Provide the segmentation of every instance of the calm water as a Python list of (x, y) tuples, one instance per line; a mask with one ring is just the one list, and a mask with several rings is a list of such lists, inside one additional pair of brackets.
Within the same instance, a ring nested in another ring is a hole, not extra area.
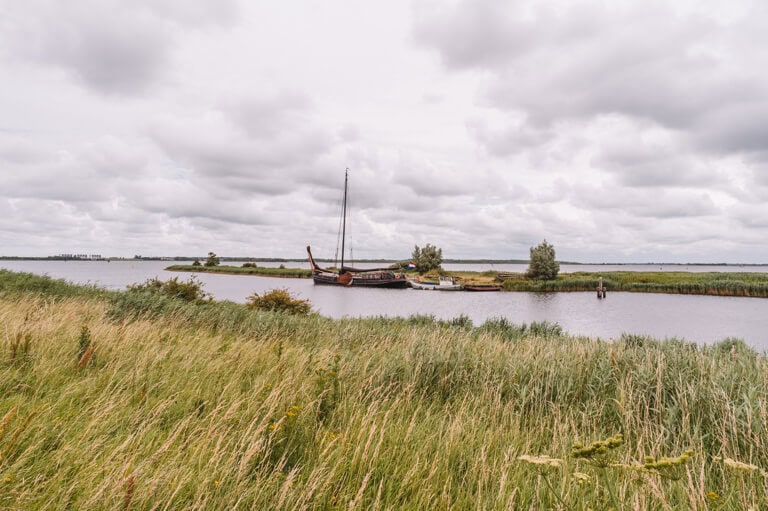
[[(768, 299), (629, 293), (609, 293), (606, 300), (598, 300), (593, 293), (478, 293), (364, 289), (315, 286), (310, 279), (286, 279), (246, 276), (199, 274), (198, 278), (216, 299), (243, 302), (247, 296), (277, 288), (286, 288), (293, 294), (310, 300), (316, 310), (329, 317), (360, 316), (408, 316), (414, 314), (431, 314), (445, 320), (463, 314), (470, 317), (476, 325), (492, 317), (505, 317), (516, 323), (546, 320), (559, 323), (569, 333), (607, 339), (618, 337), (623, 332), (649, 335), (657, 338), (676, 337), (701, 343), (712, 343), (727, 337), (741, 338), (760, 351), (768, 351)], [(111, 289), (124, 289), (126, 285), (157, 277), (164, 280), (176, 275), (185, 280), (187, 275), (168, 272), (163, 268), (175, 263), (159, 261), (82, 262), (70, 261), (0, 261), (0, 268), (44, 274), (78, 283), (88, 283)], [(564, 267), (562, 271), (610, 271), (614, 269), (648, 271), (657, 269), (646, 265), (630, 266), (579, 265)], [(687, 271), (726, 271), (722, 266), (692, 266)], [(524, 265), (498, 265), (495, 269), (503, 271), (525, 271)], [(768, 271), (767, 267), (726, 268), (737, 271)], [(475, 271), (491, 268), (447, 265), (451, 270), (468, 269)], [(686, 271), (683, 266), (669, 266), (662, 269), (673, 271)], [(287, 266), (300, 266), (297, 262)]]

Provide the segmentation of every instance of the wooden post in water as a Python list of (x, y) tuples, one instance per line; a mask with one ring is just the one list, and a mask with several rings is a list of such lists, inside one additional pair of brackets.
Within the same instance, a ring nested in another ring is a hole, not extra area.
[(597, 289), (597, 297), (598, 299), (605, 298), (606, 296), (606, 289), (603, 285), (603, 280), (601, 276), (599, 279), (599, 283)]

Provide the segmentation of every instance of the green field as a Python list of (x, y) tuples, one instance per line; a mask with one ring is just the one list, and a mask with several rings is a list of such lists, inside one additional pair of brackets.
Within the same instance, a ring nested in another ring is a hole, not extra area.
[(392, 509), (733, 509), (765, 509), (768, 451), (768, 363), (741, 341), (728, 339), (707, 348), (677, 340), (658, 341), (628, 334), (612, 345), (597, 339), (570, 337), (553, 324), (512, 325), (500, 318), (475, 326), (464, 316), (445, 322), (428, 317), (329, 320), (317, 315), (299, 316), (262, 312), (229, 302), (187, 302), (147, 292), (106, 292), (40, 277), (0, 271), (0, 509)]

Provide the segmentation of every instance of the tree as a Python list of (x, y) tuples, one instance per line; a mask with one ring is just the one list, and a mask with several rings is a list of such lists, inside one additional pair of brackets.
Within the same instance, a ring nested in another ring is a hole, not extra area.
[(217, 266), (220, 264), (220, 259), (215, 253), (211, 252), (209, 252), (206, 261), (204, 265), (208, 267)]
[(422, 248), (415, 246), (412, 256), (412, 260), (416, 266), (416, 271), (422, 274), (434, 269), (440, 269), (443, 260), (442, 253), (442, 249), (428, 244)]
[(555, 248), (545, 240), (536, 247), (530, 247), (530, 260), (527, 275), (530, 278), (540, 280), (552, 280), (556, 278), (559, 271), (559, 264), (555, 258)]

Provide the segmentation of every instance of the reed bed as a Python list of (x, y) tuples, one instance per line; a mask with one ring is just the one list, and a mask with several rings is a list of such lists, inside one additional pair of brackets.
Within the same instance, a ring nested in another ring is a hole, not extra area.
[(570, 291), (595, 291), (601, 278), (609, 291), (615, 291), (712, 295), (719, 296), (768, 297), (768, 273), (726, 272), (606, 272), (602, 273), (586, 272), (576, 272), (559, 275), (556, 280), (540, 281), (522, 278), (514, 278), (504, 281), (504, 289), (510, 291), (532, 291), (547, 292)]
[(765, 358), (733, 338), (705, 347), (678, 340), (658, 341), (628, 334), (612, 345), (597, 339), (570, 337), (553, 324), (512, 325), (500, 318), (475, 327), (469, 320), (438, 321), (430, 317), (341, 320), (263, 312), (230, 303), (184, 303), (177, 300), (117, 293), (106, 296), (90, 291), (50, 294), (6, 285), (0, 296), (0, 509), (572, 509), (765, 509), (768, 462), (768, 372)]

